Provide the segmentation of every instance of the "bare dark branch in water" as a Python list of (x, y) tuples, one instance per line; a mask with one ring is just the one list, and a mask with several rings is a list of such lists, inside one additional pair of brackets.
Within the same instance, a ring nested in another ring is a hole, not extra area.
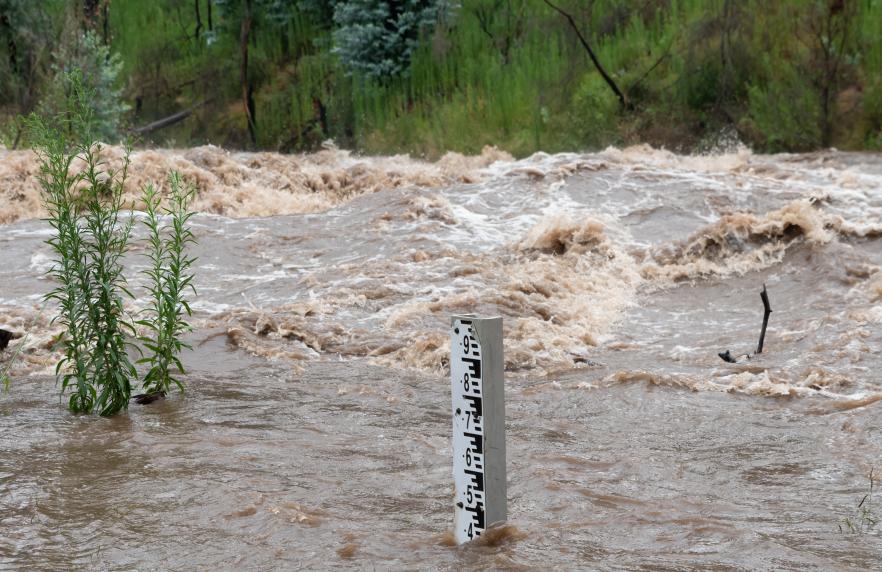
[[(766, 285), (764, 284), (761, 293), (761, 297), (764, 307), (764, 314), (761, 332), (755, 355), (762, 353), (769, 317), (772, 312), (769, 301)], [(752, 356), (748, 353), (740, 356), (733, 356), (730, 350), (718, 353), (718, 356), (723, 360), (729, 363), (738, 363), (739, 358), (745, 357), (749, 360)]]
[(764, 314), (762, 327), (757, 349), (755, 353), (758, 354), (762, 353), (763, 349), (764, 340), (767, 328), (769, 317), (772, 312), (770, 305), (766, 287), (764, 283), (761, 297), (764, 307)]

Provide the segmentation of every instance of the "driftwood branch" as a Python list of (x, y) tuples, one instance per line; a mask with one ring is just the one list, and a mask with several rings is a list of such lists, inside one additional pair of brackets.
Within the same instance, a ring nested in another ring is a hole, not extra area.
[(769, 317), (772, 312), (767, 292), (766, 286), (764, 283), (761, 297), (764, 307), (764, 314), (761, 332), (757, 348), (755, 353), (758, 354), (762, 353), (763, 349), (764, 340), (767, 328)]
[(175, 124), (185, 119), (197, 109), (207, 104), (211, 100), (205, 100), (188, 108), (148, 124), (143, 126), (131, 129), (132, 133), (140, 135), (161, 129)]
[(603, 67), (596, 56), (593, 50), (581, 32), (572, 16), (568, 13), (548, 0), (543, 0), (547, 5), (560, 14), (566, 19), (578, 38), (583, 47), (586, 51), (595, 67), (609, 87), (615, 94), (619, 100), (620, 105), (622, 109), (628, 109), (630, 106), (627, 96), (620, 89), (616, 83)]
[[(762, 353), (763, 349), (764, 341), (770, 315), (772, 312), (769, 301), (766, 285), (764, 284), (760, 295), (764, 306), (764, 313), (762, 327), (757, 348), (754, 355)], [(752, 356), (748, 353), (737, 356), (733, 354), (728, 350), (717, 354), (723, 360), (729, 363), (739, 363), (745, 357), (748, 361)]]

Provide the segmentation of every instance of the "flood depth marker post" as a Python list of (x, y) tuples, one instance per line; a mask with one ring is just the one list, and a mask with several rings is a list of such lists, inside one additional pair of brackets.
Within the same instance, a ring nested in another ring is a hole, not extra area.
[(452, 316), (451, 335), (451, 370), (453, 429), (452, 449), (455, 490), (454, 532), (456, 543), (464, 543), (480, 535), (489, 525), (507, 520), (506, 458), (502, 326), (502, 317), (481, 317), (474, 315)]

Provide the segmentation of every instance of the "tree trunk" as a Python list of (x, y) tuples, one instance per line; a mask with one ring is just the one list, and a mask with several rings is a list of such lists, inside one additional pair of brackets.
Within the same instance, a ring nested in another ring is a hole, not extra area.
[(109, 34), (109, 1), (103, 4), (102, 9), (102, 24), (103, 42), (105, 46), (109, 46), (110, 39)]
[(208, 29), (210, 32), (213, 31), (212, 7), (212, 0), (207, 0), (206, 5), (207, 3), (207, 15)]
[(17, 45), (15, 40), (14, 31), (10, 22), (8, 14), (4, 13), (0, 13), (0, 29), (4, 30), (4, 31), (7, 36), (8, 59), (10, 67), (14, 74), (19, 74), (18, 52)]
[(256, 125), (254, 109), (253, 88), (249, 80), (248, 71), (248, 58), (249, 54), (248, 49), (252, 25), (252, 0), (244, 0), (244, 12), (241, 24), (240, 43), (240, 80), (243, 106), (244, 107), (249, 135), (252, 144), (256, 145)]
[(200, 34), (202, 28), (202, 24), (200, 10), (200, 0), (194, 0), (195, 15), (196, 21), (196, 25), (194, 33), (195, 38), (198, 42)]

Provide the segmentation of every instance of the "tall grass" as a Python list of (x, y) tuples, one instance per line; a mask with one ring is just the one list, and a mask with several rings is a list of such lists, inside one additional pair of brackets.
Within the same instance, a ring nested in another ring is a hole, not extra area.
[(172, 172), (169, 179), (171, 191), (170, 204), (163, 211), (169, 222), (165, 225), (161, 219), (160, 202), (161, 196), (151, 184), (146, 187), (143, 196), (146, 207), (146, 218), (144, 223), (148, 230), (150, 268), (144, 271), (150, 282), (149, 288), (152, 305), (146, 312), (148, 317), (136, 323), (148, 329), (149, 335), (140, 338), (150, 354), (138, 361), (148, 365), (149, 369), (144, 377), (143, 386), (146, 393), (163, 395), (167, 393), (172, 382), (183, 392), (183, 383), (173, 374), (174, 368), (180, 373), (186, 372), (179, 356), (182, 350), (191, 347), (180, 339), (190, 328), (184, 317), (191, 315), (191, 309), (184, 295), (186, 289), (196, 293), (190, 268), (195, 259), (187, 256), (187, 246), (196, 242), (187, 222), (194, 214), (188, 209), (196, 190), (184, 184), (179, 173)]
[(49, 273), (59, 285), (45, 297), (58, 303), (61, 313), (54, 319), (65, 327), (64, 356), (55, 370), (61, 377), (62, 392), (70, 392), (68, 404), (71, 411), (79, 413), (97, 412), (107, 417), (127, 408), (136, 371), (128, 356), (129, 336), (134, 335), (134, 328), (124, 309), (123, 296), (131, 297), (123, 274), (122, 257), (126, 251), (132, 228), (132, 219), (122, 220), (122, 194), (128, 166), (128, 152), (120, 169), (113, 170), (100, 158), (101, 146), (93, 138), (93, 117), (90, 103), (94, 95), (85, 87), (79, 72), (73, 72), (69, 77), (71, 90), (65, 111), (48, 119), (34, 115), (30, 119), (31, 136), (35, 142), (40, 164), (39, 180), (48, 217), (47, 221), (55, 232), (47, 243), (55, 254), (54, 263)]

